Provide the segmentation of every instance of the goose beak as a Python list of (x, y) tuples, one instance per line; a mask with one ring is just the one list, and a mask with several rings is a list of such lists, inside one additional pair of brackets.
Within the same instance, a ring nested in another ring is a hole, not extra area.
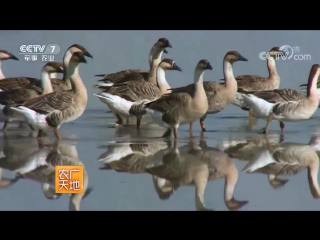
[(80, 62), (85, 63), (87, 63), (87, 61), (83, 55), (80, 60)]
[(86, 49), (84, 52), (84, 55), (93, 59), (93, 57)]
[(173, 66), (172, 70), (173, 69), (174, 70), (181, 71), (182, 73), (182, 69), (174, 63)]
[(166, 48), (172, 48), (172, 45), (168, 42), (165, 47)]
[(210, 63), (208, 63), (205, 69), (213, 70), (213, 68)]
[(19, 61), (19, 59), (14, 55), (12, 53), (10, 59)]
[(248, 59), (247, 59), (240, 54), (239, 53), (238, 60), (241, 61), (248, 61)]
[(163, 53), (169, 54), (168, 53), (168, 52), (165, 48), (163, 51)]

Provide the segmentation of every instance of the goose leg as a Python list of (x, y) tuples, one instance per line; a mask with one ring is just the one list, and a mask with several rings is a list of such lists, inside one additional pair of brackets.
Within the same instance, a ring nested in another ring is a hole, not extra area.
[(174, 128), (174, 138), (177, 139), (178, 137), (178, 129), (176, 128)]
[(129, 125), (129, 117), (127, 117), (126, 120), (126, 125)]
[(116, 126), (124, 124), (123, 123), (121, 116), (117, 114), (115, 114), (116, 118), (117, 118), (116, 125)]
[(284, 132), (284, 127), (285, 127), (284, 123), (280, 121), (279, 124), (280, 124), (281, 134), (285, 133)]
[(252, 109), (253, 108), (249, 108), (249, 112), (248, 110), (249, 114), (249, 118), (252, 117), (254, 117), (254, 113)]
[(202, 117), (200, 119), (200, 125), (203, 132), (207, 131), (206, 130), (204, 122), (205, 118), (206, 120), (207, 114), (207, 113)]
[(137, 117), (136, 127), (139, 129), (140, 129), (141, 121), (141, 117)]
[(9, 121), (7, 120), (5, 120), (2, 130), (4, 132), (5, 132)]
[(273, 114), (269, 115), (269, 116), (267, 120), (267, 122), (264, 132), (266, 135), (268, 132), (269, 125), (271, 121), (273, 118)]
[(54, 130), (54, 134), (57, 139), (60, 140), (61, 140), (61, 139), (58, 129), (55, 128)]
[(193, 123), (192, 121), (189, 125), (189, 132), (192, 133), (193, 131)]
[(43, 130), (39, 129), (37, 137), (37, 139), (41, 139), (42, 134)]
[(178, 149), (178, 142), (176, 138), (174, 141), (174, 149)]

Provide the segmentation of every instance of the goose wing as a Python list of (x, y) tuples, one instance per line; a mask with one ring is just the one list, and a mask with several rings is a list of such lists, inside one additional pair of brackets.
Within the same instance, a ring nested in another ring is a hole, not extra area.
[(179, 107), (187, 107), (190, 100), (192, 100), (191, 95), (187, 93), (173, 93), (169, 94), (166, 94), (154, 101), (147, 103), (146, 106), (148, 108), (162, 112), (167, 112)]
[(6, 78), (1, 80), (0, 83), (0, 89), (2, 89), (4, 91), (23, 88), (27, 87), (30, 85), (34, 85), (40, 87), (41, 87), (41, 80), (36, 78), (24, 77), (13, 77), (9, 78)]
[(290, 101), (298, 101), (306, 98), (306, 96), (302, 94), (295, 90), (289, 89), (274, 89), (276, 90), (262, 91), (261, 91), (253, 93), (254, 95), (267, 101), (271, 103), (282, 103)]
[(47, 114), (55, 110), (63, 111), (63, 110), (67, 109), (71, 106), (73, 102), (73, 98), (69, 91), (65, 91), (61, 92), (54, 92), (35, 98), (29, 100), (24, 103), (23, 106), (27, 107), (38, 113), (43, 114)]
[[(216, 94), (216, 92), (221, 88), (219, 87), (224, 86), (224, 83), (220, 83), (212, 81), (204, 81), (203, 84), (203, 86), (208, 98), (209, 98), (209, 96)], [(171, 89), (172, 93), (188, 93), (192, 95), (194, 93), (195, 89), (195, 85), (194, 84), (191, 84), (181, 87), (169, 89), (170, 91)]]
[(8, 91), (4, 91), (0, 92), (0, 101), (5, 102), (13, 102), (19, 104), (21, 104), (27, 100), (38, 96), (39, 96), (40, 93), (41, 95), (42, 89), (38, 87), (33, 85), (29, 85), (28, 88), (13, 89)]
[(144, 82), (142, 82), (131, 81), (124, 84), (118, 85), (111, 87), (109, 91), (107, 91), (111, 94), (117, 95), (126, 99), (126, 100), (133, 101), (137, 101), (143, 99), (153, 100), (161, 96), (161, 92), (158, 86), (155, 85), (151, 83), (143, 81)]
[(125, 70), (114, 73), (108, 74), (103, 77), (103, 79), (97, 81), (99, 81), (117, 83), (123, 83), (129, 81), (137, 81), (145, 80), (147, 79), (149, 75), (149, 71), (146, 71), (138, 69), (128, 69), (130, 70)]
[(253, 77), (252, 75), (252, 77), (245, 79), (245, 78), (240, 80), (239, 82), (237, 79), (238, 88), (238, 92), (243, 93), (258, 91), (269, 90), (269, 86), (266, 83), (266, 79), (258, 76), (257, 77)]

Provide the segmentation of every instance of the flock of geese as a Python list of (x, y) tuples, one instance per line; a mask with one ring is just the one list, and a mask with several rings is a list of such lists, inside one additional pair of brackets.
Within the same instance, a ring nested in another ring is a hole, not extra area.
[[(224, 77), (223, 82), (203, 81), (204, 70), (214, 70), (209, 61), (204, 59), (200, 60), (194, 69), (194, 83), (179, 88), (171, 88), (164, 73), (168, 70), (182, 71), (175, 61), (171, 59), (162, 59), (162, 53), (168, 53), (166, 49), (172, 47), (168, 39), (160, 38), (152, 47), (149, 56), (150, 70), (146, 71), (131, 69), (109, 74), (100, 74), (95, 76), (103, 76), (94, 87), (102, 90), (99, 94), (95, 94), (114, 114), (117, 120), (116, 125), (123, 124), (123, 118), (136, 117), (136, 127), (140, 129), (142, 117), (148, 113), (156, 124), (169, 130), (173, 130), (174, 138), (178, 139), (178, 129), (180, 125), (189, 124), (190, 135), (193, 131), (192, 124), (199, 119), (202, 131), (206, 131), (204, 121), (207, 115), (218, 113), (230, 104), (237, 106), (244, 110), (249, 111), (249, 117), (263, 118), (267, 121), (264, 133), (268, 132), (270, 120), (279, 120), (281, 132), (284, 132), (284, 121), (299, 121), (309, 119), (315, 112), (319, 106), (318, 79), (320, 72), (320, 65), (316, 64), (312, 65), (309, 76), (308, 83), (303, 85), (306, 95), (291, 89), (279, 89), (280, 79), (276, 69), (276, 59), (280, 54), (284, 54), (279, 47), (273, 47), (269, 52), (267, 62), (269, 77), (266, 78), (254, 75), (241, 75), (234, 78), (233, 71), (233, 64), (238, 61), (249, 61), (237, 51), (228, 51), (223, 60), (223, 69)], [(52, 128), (57, 139), (61, 139), (58, 128), (64, 123), (75, 120), (83, 114), (88, 101), (87, 90), (79, 75), (79, 64), (88, 62), (85, 57), (93, 57), (82, 45), (74, 44), (68, 48), (64, 55), (62, 64), (57, 62), (49, 62), (42, 68), (41, 79), (26, 77), (15, 77), (5, 78), (4, 74), (0, 71), (0, 103), (5, 119), (3, 130), (5, 132), (8, 124), (13, 120), (19, 120), (27, 123), (32, 130), (38, 129), (38, 138), (41, 138), (42, 132)], [(12, 59), (19, 60), (9, 51), (0, 50), (0, 60)], [(63, 79), (56, 79), (56, 73), (63, 73)]]
[[(109, 74), (94, 75), (101, 78), (95, 86), (101, 92), (94, 95), (107, 105), (116, 118), (116, 125), (123, 125), (125, 120), (132, 116), (136, 118), (136, 128), (140, 129), (143, 116), (148, 114), (156, 124), (167, 129), (169, 136), (173, 130), (174, 142), (168, 141), (118, 143), (110, 144), (107, 151), (98, 158), (104, 165), (101, 169), (113, 169), (120, 172), (141, 173), (151, 173), (155, 189), (160, 199), (167, 199), (182, 185), (196, 185), (196, 210), (206, 210), (204, 202), (204, 190), (208, 180), (225, 178), (224, 200), (228, 210), (238, 210), (249, 202), (234, 199), (233, 193), (238, 177), (238, 170), (229, 158), (236, 158), (249, 161), (242, 171), (247, 172), (258, 172), (266, 174), (272, 187), (279, 188), (289, 180), (278, 179), (279, 174), (295, 174), (308, 167), (308, 176), (312, 197), (320, 198), (320, 190), (317, 178), (319, 164), (318, 151), (320, 141), (318, 135), (313, 137), (309, 144), (270, 142), (269, 138), (248, 139), (241, 142), (225, 142), (217, 147), (209, 147), (203, 139), (197, 145), (192, 138), (189, 144), (178, 148), (177, 143), (179, 125), (189, 124), (189, 129), (191, 136), (193, 131), (193, 122), (199, 120), (203, 135), (206, 130), (204, 122), (208, 114), (216, 114), (231, 104), (249, 112), (249, 117), (264, 118), (267, 122), (263, 132), (267, 134), (270, 122), (275, 119), (280, 122), (281, 133), (285, 132), (283, 122), (308, 120), (313, 115), (319, 106), (320, 86), (320, 65), (312, 64), (307, 84), (299, 85), (306, 94), (290, 89), (279, 89), (280, 77), (276, 68), (276, 60), (279, 54), (286, 54), (277, 47), (273, 47), (269, 52), (267, 62), (269, 77), (262, 77), (254, 75), (233, 76), (233, 64), (237, 61), (249, 61), (237, 51), (228, 51), (223, 60), (224, 82), (203, 81), (204, 70), (214, 70), (209, 61), (202, 58), (194, 68), (194, 82), (186, 86), (171, 88), (164, 73), (168, 70), (182, 71), (175, 61), (167, 58), (162, 59), (162, 54), (167, 53), (167, 48), (173, 47), (167, 38), (161, 38), (152, 46), (149, 56), (150, 69), (146, 71), (135, 69), (125, 70)], [(37, 130), (38, 145), (33, 145), (26, 149), (25, 143), (19, 145), (6, 142), (0, 157), (0, 167), (16, 173), (17, 177), (11, 180), (2, 178), (0, 168), (0, 188), (10, 186), (23, 177), (41, 182), (44, 196), (49, 199), (57, 199), (60, 195), (54, 193), (52, 186), (54, 179), (54, 165), (81, 165), (76, 149), (58, 142), (54, 144), (42, 144), (41, 137), (43, 132), (52, 129), (57, 140), (61, 139), (59, 129), (62, 124), (76, 120), (85, 111), (88, 100), (87, 89), (80, 76), (78, 64), (87, 62), (86, 57), (93, 58), (86, 48), (78, 44), (74, 44), (65, 51), (62, 62), (48, 62), (43, 66), (40, 79), (29, 77), (12, 77), (6, 78), (1, 69), (2, 60), (19, 59), (7, 50), (0, 50), (0, 105), (5, 121), (2, 129), (5, 134), (9, 122), (15, 121), (26, 122), (32, 131)], [(84, 193), (70, 196), (70, 210), (80, 210), (80, 201), (92, 191), (88, 186), (88, 175), (86, 171)], [(63, 74), (62, 80), (56, 77), (59, 73)]]
[(233, 64), (238, 61), (249, 61), (237, 51), (228, 51), (223, 60), (224, 82), (203, 81), (204, 70), (214, 70), (208, 60), (203, 59), (199, 61), (195, 68), (194, 75), (194, 83), (179, 88), (171, 88), (165, 77), (165, 70), (172, 70), (182, 71), (172, 59), (161, 59), (163, 52), (167, 53), (166, 48), (172, 47), (167, 38), (160, 38), (153, 46), (150, 52), (149, 59), (150, 71), (132, 70), (126, 70), (110, 74), (100, 74), (95, 76), (103, 77), (95, 86), (103, 91), (95, 95), (101, 99), (115, 115), (117, 119), (116, 124), (123, 124), (123, 119), (134, 115), (137, 119), (136, 127), (140, 129), (141, 118), (148, 113), (156, 124), (169, 129), (173, 129), (175, 138), (178, 138), (178, 129), (180, 125), (189, 124), (189, 130), (192, 135), (192, 123), (199, 119), (202, 131), (206, 131), (204, 121), (207, 115), (218, 113), (230, 104), (237, 106), (244, 110), (249, 111), (249, 117), (253, 116), (267, 120), (266, 126), (263, 132), (267, 134), (270, 120), (279, 120), (281, 131), (284, 132), (284, 121), (299, 121), (309, 119), (317, 110), (319, 103), (319, 96), (317, 87), (320, 70), (320, 65), (314, 64), (311, 68), (307, 84), (301, 85), (307, 93), (306, 95), (291, 89), (278, 89), (280, 84), (280, 77), (277, 72), (276, 65), (276, 60), (282, 52), (279, 47), (273, 47), (269, 52), (267, 62), (269, 74), (267, 78), (254, 75), (241, 75), (234, 78), (233, 71)]
[[(308, 180), (311, 196), (315, 199), (320, 198), (320, 189), (318, 181), (320, 145), (320, 138), (319, 129), (313, 133), (309, 143), (304, 144), (291, 142), (283, 142), (280, 134), (270, 134), (267, 138), (260, 134), (252, 135), (240, 141), (223, 141), (215, 147), (208, 146), (207, 142), (203, 136), (198, 142), (192, 137), (185, 145), (178, 147), (174, 146), (176, 141), (169, 139), (156, 139), (149, 141), (111, 142), (107, 146), (107, 150), (98, 157), (99, 163), (99, 170), (104, 171), (114, 170), (120, 174), (125, 173), (135, 175), (143, 174), (150, 175), (155, 193), (160, 200), (168, 200), (182, 187), (195, 187), (195, 193), (195, 203), (195, 209), (199, 211), (209, 211), (214, 209), (205, 207), (205, 190), (208, 182), (224, 179), (223, 197), (226, 208), (232, 211), (241, 209), (250, 203), (248, 196), (245, 200), (239, 200), (234, 196), (241, 195), (237, 189), (238, 178), (242, 177), (231, 158), (247, 162), (241, 172), (265, 174), (271, 187), (276, 191), (282, 189), (288, 182), (290, 178), (284, 178), (280, 175), (292, 176), (307, 169), (306, 176)], [(30, 180), (38, 183), (45, 199), (57, 200), (63, 195), (55, 193), (54, 188), (55, 165), (84, 165), (79, 159), (77, 147), (71, 143), (58, 141), (51, 143), (45, 142), (41, 139), (37, 141), (30, 141), (26, 137), (17, 142), (9, 138), (4, 142), (0, 159), (0, 168), (8, 170), (15, 174), (15, 178), (7, 178), (3, 177), (0, 170), (0, 191), (14, 185), (22, 179)], [(82, 200), (88, 197), (94, 188), (89, 186), (89, 174), (84, 167), (84, 192), (80, 194), (70, 194), (69, 211), (79, 211)], [(256, 192), (265, 191), (255, 181)], [(131, 138), (136, 137), (137, 132), (131, 132)], [(218, 197), (220, 191), (215, 191), (214, 198)], [(104, 145), (97, 148), (100, 149), (105, 147)], [(131, 184), (136, 190), (137, 186)], [(127, 200), (132, 202), (132, 198)], [(111, 195), (107, 194), (107, 198)]]

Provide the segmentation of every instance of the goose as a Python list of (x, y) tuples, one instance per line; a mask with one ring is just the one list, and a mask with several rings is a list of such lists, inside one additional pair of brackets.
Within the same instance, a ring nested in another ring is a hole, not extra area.
[(166, 141), (143, 142), (145, 141), (134, 142), (130, 141), (131, 142), (116, 142), (108, 145), (108, 150), (104, 153), (99, 156), (99, 161), (105, 165), (99, 168), (101, 170), (109, 169), (113, 169), (119, 172), (125, 172), (137, 174), (146, 173), (145, 169), (147, 165), (150, 166), (150, 163), (155, 153), (156, 153), (163, 149), (167, 149), (169, 145)]
[(239, 201), (234, 198), (234, 190), (238, 177), (238, 171), (235, 165), (228, 156), (217, 148), (208, 147), (205, 141), (201, 140), (199, 145), (195, 144), (192, 139), (186, 146), (178, 147), (175, 139), (173, 148), (162, 150), (164, 152), (161, 165), (147, 168), (147, 172), (148, 172), (157, 178), (154, 178), (157, 191), (161, 199), (168, 199), (172, 193), (178, 189), (182, 185), (186, 186), (195, 185), (196, 190), (195, 194), (196, 204), (196, 210), (210, 210), (205, 208), (204, 197), (205, 188), (209, 180), (216, 180), (225, 177), (224, 200), (226, 207), (230, 210), (238, 210), (248, 203), (248, 201)]
[(320, 190), (318, 180), (319, 158), (315, 150), (312, 146), (304, 144), (289, 142), (281, 143), (279, 147), (274, 147), (268, 142), (268, 138), (266, 137), (267, 144), (268, 148), (261, 151), (256, 155), (254, 159), (245, 166), (242, 171), (248, 173), (261, 173), (268, 174), (268, 180), (271, 186), (276, 189), (282, 187), (289, 181), (287, 180), (280, 179), (276, 176), (281, 175), (293, 175), (299, 173), (308, 167), (308, 177), (311, 193), (314, 198), (320, 198)]
[[(301, 84), (299, 87), (301, 88), (301, 92), (302, 92), (306, 93), (307, 91), (307, 89), (308, 83), (306, 84)], [(317, 84), (317, 91), (319, 99), (320, 101), (320, 79), (318, 79)], [(319, 107), (320, 109), (320, 104)]]
[[(44, 144), (40, 139), (36, 143), (26, 139), (25, 139), (18, 143), (20, 144), (14, 143), (9, 144), (7, 140), (3, 150), (7, 156), (1, 160), (0, 166), (17, 174), (21, 178), (32, 180), (41, 183), (41, 188), (42, 192), (46, 198), (51, 200), (60, 198), (62, 194), (56, 194), (54, 189), (55, 177), (55, 166), (60, 165), (70, 166), (71, 165), (83, 165), (83, 164), (78, 157), (76, 146), (63, 144), (58, 141), (54, 143), (48, 143)], [(84, 172), (83, 193), (77, 194), (71, 194), (69, 204), (69, 211), (80, 211), (80, 201), (91, 193), (92, 188), (88, 188), (88, 174), (84, 166)], [(75, 152), (77, 154), (69, 154)], [(20, 149), (22, 145), (24, 148)]]
[[(105, 75), (103, 79), (97, 81), (103, 82), (94, 86), (105, 91), (109, 89), (114, 83), (123, 83), (129, 81), (140, 81), (144, 82), (146, 81), (150, 83), (157, 84), (156, 75), (156, 71), (158, 66), (161, 61), (161, 59), (163, 52), (167, 53), (166, 48), (172, 48), (172, 45), (170, 44), (168, 39), (164, 38), (160, 38), (153, 46), (150, 51), (149, 58), (149, 63), (150, 67), (149, 71), (144, 71), (137, 69), (126, 70), (110, 74)], [(116, 118), (116, 126), (124, 124), (120, 115), (114, 114)], [(102, 98), (99, 99), (104, 102)], [(127, 123), (129, 120), (127, 117)], [(95, 76), (100, 76), (99, 74)], [(112, 107), (108, 106), (110, 110), (110, 108)]]
[(231, 103), (236, 106), (249, 111), (249, 117), (253, 117), (253, 113), (252, 109), (246, 109), (247, 106), (243, 106), (243, 101), (241, 93), (253, 93), (258, 91), (271, 90), (278, 89), (280, 84), (280, 77), (277, 71), (276, 66), (276, 59), (278, 59), (280, 54), (286, 54), (278, 47), (274, 47), (268, 52), (267, 63), (267, 68), (269, 73), (269, 77), (263, 77), (255, 75), (241, 75), (234, 77), (237, 81), (238, 87), (238, 91), (235, 97)]
[(129, 81), (123, 84), (115, 85), (108, 90), (94, 95), (102, 99), (102, 101), (108, 105), (111, 111), (123, 117), (136, 116), (137, 120), (136, 127), (140, 128), (142, 118), (146, 111), (141, 111), (137, 105), (158, 99), (160, 97), (164, 94), (171, 92), (166, 89), (170, 88), (170, 87), (166, 80), (165, 75), (165, 70), (173, 70), (182, 71), (180, 67), (173, 60), (169, 59), (163, 59), (159, 65), (157, 69), (157, 85), (149, 82), (143, 81), (138, 82), (136, 81)]
[[(6, 103), (11, 102), (19, 104), (23, 103), (27, 100), (52, 92), (52, 87), (50, 82), (50, 78), (49, 74), (53, 72), (63, 73), (63, 67), (61, 63), (57, 62), (49, 62), (44, 65), (41, 72), (42, 88), (36, 86), (31, 84), (23, 88), (17, 89), (13, 89), (8, 91), (4, 91), (0, 92), (0, 103), (2, 102)], [(16, 113), (10, 109), (10, 104), (6, 106), (4, 105), (0, 106), (3, 108), (2, 111), (5, 117), (5, 121), (3, 126), (2, 131), (5, 132), (9, 123), (16, 117), (14, 113)], [(30, 124), (30, 129), (34, 130), (32, 126)]]
[(191, 123), (200, 118), (207, 112), (208, 108), (208, 103), (206, 95), (203, 86), (203, 77), (204, 71), (208, 69), (213, 70), (212, 66), (208, 60), (202, 59), (198, 63), (195, 69), (194, 75), (194, 79), (195, 91), (191, 93), (184, 92), (165, 94), (157, 100), (146, 103), (142, 103), (143, 107), (151, 116), (154, 121), (159, 125), (166, 128), (170, 128), (174, 130), (174, 138), (178, 138), (178, 129), (180, 125), (185, 124)]
[(262, 91), (252, 94), (244, 94), (242, 95), (248, 106), (253, 109), (254, 113), (257, 118), (262, 118), (267, 119), (266, 127), (265, 128), (264, 133), (268, 133), (269, 124), (274, 118), (280, 122), (281, 133), (285, 132), (284, 131), (284, 121), (300, 121), (309, 119), (313, 115), (317, 109), (319, 104), (319, 100), (317, 90), (317, 80), (320, 74), (320, 64), (314, 64), (311, 68), (308, 81), (308, 85), (307, 96), (302, 94), (297, 91), (289, 89), (279, 89), (268, 91)]
[[(223, 60), (223, 69), (224, 73), (225, 83), (221, 83), (208, 81), (204, 81), (203, 85), (207, 98), (208, 104), (209, 104), (207, 113), (200, 117), (200, 124), (202, 131), (206, 131), (204, 121), (208, 113), (209, 114), (214, 114), (219, 112), (223, 110), (234, 98), (237, 91), (237, 83), (234, 77), (232, 67), (234, 62), (241, 61), (249, 61), (238, 52), (236, 51), (230, 51), (226, 53), (226, 54)], [(172, 93), (186, 92), (190, 93), (194, 91), (195, 85), (191, 84), (183, 87), (172, 89)], [(189, 129), (191, 133), (193, 130), (193, 122), (190, 122)]]
[(151, 83), (156, 84), (156, 71), (158, 66), (161, 61), (162, 53), (168, 53), (165, 48), (172, 48), (172, 45), (170, 44), (168, 39), (164, 38), (160, 38), (153, 46), (150, 51), (149, 56), (149, 63), (150, 67), (149, 71), (142, 70), (138, 69), (132, 69), (120, 71), (115, 73), (107, 74), (99, 74), (94, 76), (104, 77), (100, 80), (97, 81), (103, 82), (96, 85), (96, 87), (106, 87), (111, 86), (115, 83), (123, 83), (129, 81), (147, 81)]
[(41, 138), (42, 131), (52, 128), (57, 139), (61, 139), (60, 135), (58, 130), (63, 123), (73, 121), (82, 115), (86, 107), (88, 99), (87, 90), (79, 74), (79, 63), (86, 63), (84, 52), (73, 52), (66, 70), (67, 75), (70, 76), (70, 80), (72, 85), (72, 89), (59, 92), (53, 92), (27, 101), (22, 105), (10, 108), (16, 110), (17, 114), (21, 114), (25, 118), (26, 122), (35, 128), (39, 129), (37, 138)]
[[(63, 76), (62, 80), (55, 77), (57, 73), (53, 72), (50, 73), (50, 79), (53, 91), (60, 91), (67, 90), (71, 89), (71, 85), (69, 76), (66, 74), (66, 70), (65, 69), (67, 66), (69, 62), (70, 58), (74, 52), (82, 52), (88, 57), (92, 58), (92, 55), (82, 46), (78, 44), (72, 44), (66, 51), (63, 58)], [(28, 77), (9, 77), (11, 78), (2, 79), (2, 81), (0, 81), (0, 90), (7, 91), (7, 90), (18, 89), (32, 86), (34, 85), (36, 89), (42, 87), (42, 83), (41, 79), (34, 78)]]
[[(258, 134), (254, 135), (251, 135), (242, 140), (230, 140), (222, 141), (217, 147), (221, 150), (225, 152), (229, 157), (244, 161), (248, 161), (252, 160), (257, 152), (261, 151), (261, 149), (266, 148), (266, 141), (264, 135)], [(284, 140), (281, 134), (269, 134), (268, 137), (270, 143), (274, 146), (278, 146)]]
[(19, 61), (19, 59), (11, 53), (5, 50), (0, 50), (0, 80), (4, 79), (5, 77), (2, 71), (2, 61), (11, 59), (14, 60)]

